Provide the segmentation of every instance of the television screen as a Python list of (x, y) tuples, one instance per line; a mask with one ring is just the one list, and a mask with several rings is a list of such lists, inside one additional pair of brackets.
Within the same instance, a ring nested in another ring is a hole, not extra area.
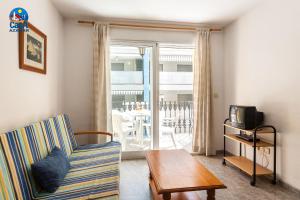
[(238, 128), (247, 129), (252, 129), (261, 124), (263, 120), (263, 113), (257, 111), (255, 106), (244, 106), (234, 105), (230, 105), (229, 114), (229, 119), (231, 123), (231, 125)]
[(241, 109), (241, 108), (235, 106), (231, 106), (230, 109), (230, 121), (233, 123), (237, 123), (239, 124), (244, 123), (245, 115), (245, 109)]

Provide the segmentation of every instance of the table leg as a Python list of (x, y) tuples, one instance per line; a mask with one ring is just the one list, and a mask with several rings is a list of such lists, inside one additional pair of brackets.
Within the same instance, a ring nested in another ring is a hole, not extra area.
[(171, 193), (163, 193), (163, 199), (166, 200), (170, 200), (171, 198)]
[(215, 200), (215, 189), (210, 189), (212, 190), (207, 190), (207, 200)]
[(139, 124), (138, 127), (138, 131), (137, 136), (138, 142), (141, 146), (142, 144), (142, 139), (143, 129), (142, 120), (143, 122), (142, 117), (138, 116), (136, 118)]

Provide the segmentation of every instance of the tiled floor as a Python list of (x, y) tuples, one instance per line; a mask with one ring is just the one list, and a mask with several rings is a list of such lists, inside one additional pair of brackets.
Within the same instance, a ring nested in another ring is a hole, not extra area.
[[(259, 178), (256, 187), (249, 186), (249, 177), (243, 174), (238, 170), (232, 167), (221, 165), (221, 157), (207, 157), (197, 156), (196, 158), (215, 174), (215, 175), (221, 179), (228, 188), (223, 190), (217, 190), (216, 195), (216, 200), (300, 200), (300, 194), (286, 189), (278, 185), (272, 185), (269, 181), (264, 178)], [(122, 161), (121, 166), (120, 200), (151, 200), (151, 192), (148, 183), (148, 176), (149, 172), (147, 164), (145, 160), (133, 160), (129, 161)], [(206, 192), (200, 192), (201, 199), (206, 200)]]

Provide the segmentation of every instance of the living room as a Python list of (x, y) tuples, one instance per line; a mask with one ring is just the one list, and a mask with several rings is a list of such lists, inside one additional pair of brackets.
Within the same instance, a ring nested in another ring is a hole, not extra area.
[(300, 160), (297, 154), (300, 150), (299, 101), (300, 96), (297, 88), (299, 65), (298, 57), (300, 37), (300, 26), (296, 19), (300, 16), (300, 2), (296, 0), (223, 0), (215, 1), (203, 0), (171, 1), (101, 0), (43, 0), (10, 1), (0, 1), (1, 47), (0, 87), (1, 91), (0, 118), (0, 199), (119, 199), (124, 200), (173, 199), (279, 199), (300, 199)]

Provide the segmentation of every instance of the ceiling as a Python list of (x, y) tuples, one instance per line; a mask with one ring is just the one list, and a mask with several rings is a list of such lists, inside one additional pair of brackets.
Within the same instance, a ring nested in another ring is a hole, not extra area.
[(90, 18), (97, 19), (108, 18), (134, 20), (144, 20), (168, 22), (182, 22), (206, 24), (223, 26), (233, 21), (258, 4), (266, 0), (52, 0), (54, 5), (65, 18)]

